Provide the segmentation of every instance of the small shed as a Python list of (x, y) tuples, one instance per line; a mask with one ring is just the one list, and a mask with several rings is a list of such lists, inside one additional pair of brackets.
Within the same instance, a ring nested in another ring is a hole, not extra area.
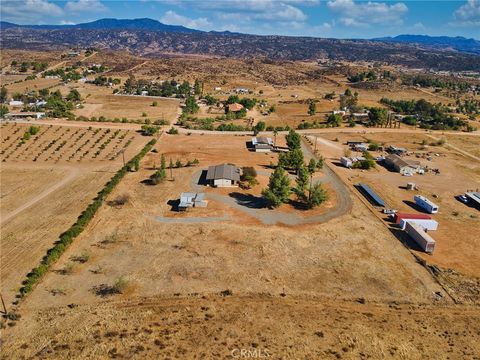
[(180, 211), (184, 211), (188, 208), (195, 207), (207, 207), (207, 202), (205, 199), (205, 194), (203, 193), (199, 193), (183, 192), (185, 193), (181, 193), (180, 200), (180, 204), (179, 202), (178, 208)]

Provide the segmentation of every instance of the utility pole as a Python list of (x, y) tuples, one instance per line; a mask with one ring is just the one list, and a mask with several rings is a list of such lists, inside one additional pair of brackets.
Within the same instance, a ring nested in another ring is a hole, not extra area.
[(125, 149), (123, 149), (122, 152), (123, 166), (124, 168), (126, 164), (125, 163)]
[(3, 308), (3, 312), (6, 316), (7, 312), (7, 309), (2, 295), (0, 292), (0, 297), (2, 304)]

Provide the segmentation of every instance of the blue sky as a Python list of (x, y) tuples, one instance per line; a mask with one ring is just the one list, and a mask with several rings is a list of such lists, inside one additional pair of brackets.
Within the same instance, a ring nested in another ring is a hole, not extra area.
[(389, 1), (319, 0), (184, 0), (140, 0), (136, 1), (86, 0), (57, 1), (51, 0), (1, 0), (0, 12), (2, 20), (23, 24), (69, 24), (86, 22), (106, 17), (115, 18), (137, 18), (148, 17), (167, 24), (180, 25), (202, 30), (231, 31), (255, 34), (269, 34), (347, 38), (366, 38), (404, 34), (418, 34), (460, 36), (480, 38), (480, 0), (454, 1)]

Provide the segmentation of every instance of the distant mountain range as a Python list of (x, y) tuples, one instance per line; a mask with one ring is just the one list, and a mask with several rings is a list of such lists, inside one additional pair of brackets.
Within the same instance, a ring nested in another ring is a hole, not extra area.
[(191, 29), (181, 26), (167, 25), (151, 19), (102, 19), (87, 23), (72, 25), (21, 25), (0, 21), (0, 44), (1, 48), (43, 50), (57, 50), (72, 47), (94, 47), (102, 49), (121, 50), (144, 56), (160, 56), (164, 54), (199, 54), (230, 57), (263, 57), (278, 60), (314, 60), (322, 58), (355, 61), (359, 60), (381, 62), (411, 67), (444, 70), (478, 70), (480, 61), (478, 49), (478, 41), (473, 39), (403, 35), (393, 38), (384, 38), (369, 40), (352, 40), (305, 37), (252, 35), (226, 32), (207, 32)]
[(388, 37), (371, 39), (375, 41), (418, 44), (443, 49), (448, 49), (476, 54), (480, 54), (480, 41), (472, 38), (441, 36), (436, 37), (424, 35), (399, 35), (395, 37)]

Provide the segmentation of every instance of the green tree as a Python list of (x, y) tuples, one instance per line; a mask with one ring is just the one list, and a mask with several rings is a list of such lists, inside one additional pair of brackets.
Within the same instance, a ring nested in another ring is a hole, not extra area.
[(8, 115), (9, 110), (7, 106), (5, 105), (0, 105), (0, 118), (4, 118), (7, 113)]
[(369, 124), (373, 126), (382, 125), (387, 121), (388, 114), (387, 109), (383, 108), (374, 107), (369, 109)]
[(254, 127), (254, 131), (258, 134), (259, 132), (264, 131), (266, 127), (266, 123), (262, 121), (259, 121)]
[(310, 175), (309, 171), (306, 167), (302, 165), (299, 169), (298, 174), (296, 180), (296, 186), (294, 190), (294, 191), (296, 195), (299, 200), (304, 201), (307, 199), (306, 192), (308, 185)]
[(200, 96), (202, 95), (203, 83), (197, 79), (196, 78), (194, 85), (194, 90), (196, 95)]
[(339, 114), (330, 114), (327, 119), (327, 124), (332, 127), (338, 127), (341, 125), (342, 121), (343, 120), (341, 115)]
[(307, 205), (309, 208), (313, 208), (318, 206), (325, 201), (328, 200), (328, 194), (325, 188), (324, 189), (322, 185), (320, 182), (316, 182), (312, 187), (310, 190)]
[(300, 168), (300, 167), (304, 165), (304, 160), (303, 153), (301, 149), (293, 149), (286, 153), (280, 153), (279, 156), (278, 165), (285, 169), (288, 169), (295, 170), (297, 173)]
[(68, 101), (72, 101), (77, 102), (81, 100), (81, 96), (77, 89), (72, 89), (69, 93), (66, 98)]
[(286, 140), (288, 148), (291, 150), (299, 148), (301, 148), (301, 138), (299, 134), (297, 133), (296, 133), (292, 128), (286, 136)]
[(288, 202), (291, 192), (290, 185), (290, 180), (287, 173), (285, 171), (281, 166), (277, 166), (277, 167), (270, 177), (268, 187), (262, 190), (262, 194), (266, 200), (269, 207), (274, 208), (279, 206), (283, 203)]
[(166, 160), (164, 154), (162, 154), (161, 157), (161, 164), (160, 168), (165, 170), (166, 168)]
[(150, 176), (150, 180), (152, 184), (156, 185), (162, 182), (166, 179), (167, 175), (166, 174), (166, 170), (164, 169), (160, 169)]
[(242, 181), (247, 183), (249, 188), (258, 184), (258, 182), (256, 178), (257, 174), (256, 170), (252, 167), (243, 167), (242, 170), (242, 174), (241, 179)]
[(198, 112), (199, 111), (199, 107), (196, 102), (195, 97), (191, 96), (186, 97), (185, 106), (183, 112), (187, 114), (193, 114)]
[(5, 103), (8, 99), (8, 91), (6, 87), (4, 86), (2, 86), (0, 90), (0, 103)]
[(317, 170), (318, 166), (317, 161), (315, 159), (311, 158), (310, 160), (307, 168), (309, 173), (312, 174)]
[(188, 81), (184, 81), (178, 88), (179, 93), (185, 96), (186, 97), (188, 97), (190, 93), (191, 87), (189, 82)]
[(315, 115), (316, 111), (316, 103), (314, 101), (310, 101), (309, 103), (308, 114), (311, 116)]

